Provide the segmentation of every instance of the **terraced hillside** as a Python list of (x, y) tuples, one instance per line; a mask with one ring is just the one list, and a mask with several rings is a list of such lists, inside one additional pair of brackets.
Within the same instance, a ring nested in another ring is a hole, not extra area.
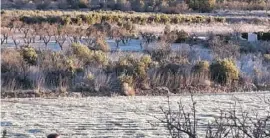
[[(90, 97), (86, 98), (70, 98), (48, 99), (2, 99), (1, 104), (2, 108), (1, 113), (1, 124), (2, 130), (6, 129), (9, 138), (44, 137), (46, 134), (54, 132), (60, 133), (64, 138), (85, 137), (154, 137), (168, 137), (168, 131), (165, 129), (164, 124), (160, 123), (155, 117), (162, 118), (163, 116), (159, 107), (167, 108), (167, 97), (135, 97), (131, 98), (125, 97)], [(199, 119), (199, 124), (200, 129), (205, 129), (205, 124), (214, 119), (215, 116), (219, 114), (220, 110), (227, 110), (233, 108), (235, 103), (237, 108), (245, 110), (253, 114), (257, 113), (261, 116), (266, 115), (266, 112), (269, 111), (269, 105), (265, 104), (262, 100), (270, 97), (270, 92), (261, 92), (259, 93), (248, 93), (226, 94), (217, 94), (197, 95), (194, 97), (197, 102), (197, 107)], [(190, 96), (173, 96), (169, 98), (172, 103), (172, 107), (176, 107), (176, 103), (181, 99), (182, 103), (187, 106), (191, 104)]]

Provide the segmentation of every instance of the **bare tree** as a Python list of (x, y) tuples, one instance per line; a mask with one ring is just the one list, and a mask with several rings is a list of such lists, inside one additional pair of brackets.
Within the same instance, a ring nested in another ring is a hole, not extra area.
[(60, 46), (61, 50), (63, 50), (63, 46), (65, 42), (67, 39), (66, 26), (59, 26), (58, 25), (57, 30), (54, 35), (56, 43)]
[[(259, 116), (256, 112), (255, 115), (251, 116), (252, 113), (247, 112), (242, 108), (240, 103), (236, 97), (235, 102), (233, 108), (226, 110), (220, 110), (220, 115), (216, 116), (214, 122), (209, 122), (206, 129), (202, 129), (199, 131), (205, 131), (205, 138), (265, 138), (270, 137), (270, 115), (269, 113), (259, 117)], [(192, 104), (188, 113), (181, 102), (181, 100), (178, 104), (178, 111), (172, 109), (170, 101), (168, 96), (168, 110), (161, 108), (162, 113), (166, 116), (162, 119), (158, 118), (163, 124), (164, 122), (168, 130), (171, 137), (176, 138), (181, 138), (187, 136), (190, 138), (194, 138), (198, 137), (198, 119), (196, 111), (196, 100), (195, 102), (192, 95), (191, 98)], [(266, 99), (261, 101), (265, 101), (265, 103), (270, 105), (269, 98), (265, 98)], [(239, 103), (240, 105), (236, 104)]]
[(54, 25), (52, 25), (45, 23), (41, 25), (41, 30), (39, 34), (40, 34), (40, 37), (43, 41), (46, 47), (47, 47), (49, 42), (50, 42), (52, 37), (53, 37), (54, 33), (57, 29), (58, 28)]
[(13, 30), (11, 34), (11, 38), (13, 42), (16, 47), (17, 50), (18, 48), (18, 47), (21, 42), (20, 38), (21, 39), (19, 36), (16, 36), (16, 30)]
[(77, 43), (81, 41), (85, 33), (85, 29), (82, 27), (77, 27), (69, 26), (68, 32), (70, 33), (68, 33), (71, 37), (70, 38), (71, 42), (73, 42)]
[(14, 20), (16, 21), (12, 22), (12, 25), (16, 32), (17, 29), (20, 33), (21, 32), (24, 25), (23, 22), (22, 22), (18, 20)]
[(184, 134), (190, 138), (196, 138), (197, 136), (197, 127), (196, 108), (196, 103), (194, 100), (193, 95), (191, 95), (192, 104), (191, 111), (192, 112), (187, 112), (184, 108), (184, 106), (181, 101), (178, 104), (178, 111), (176, 112), (171, 109), (171, 105), (170, 100), (168, 95), (168, 99), (167, 103), (168, 105), (168, 109), (167, 111), (162, 108), (161, 109), (162, 113), (165, 115), (164, 119), (157, 118), (163, 123), (165, 123), (171, 137), (174, 138), (182, 138)]
[(4, 28), (4, 26), (1, 30), (1, 43), (2, 45), (5, 41), (7, 44), (8, 37), (10, 36), (11, 32), (8, 28)]

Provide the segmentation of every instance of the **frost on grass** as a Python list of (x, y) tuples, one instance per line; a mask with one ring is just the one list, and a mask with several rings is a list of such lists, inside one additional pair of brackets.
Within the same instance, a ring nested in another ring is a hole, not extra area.
[[(156, 117), (162, 118), (163, 115), (159, 107), (167, 108), (167, 97), (160, 96), (154, 97), (147, 96), (143, 97), (138, 96), (133, 98), (123, 97), (100, 97), (78, 98), (41, 99), (43, 98), (33, 99), (3, 99), (1, 102), (2, 108), (1, 115), (1, 127), (7, 131), (8, 137), (14, 138), (17, 137), (43, 137), (50, 133), (56, 132), (61, 134), (63, 138), (74, 137), (156, 137), (168, 137), (168, 132), (164, 126), (165, 125), (155, 118)], [(239, 107), (247, 111), (252, 115), (257, 115), (262, 116), (266, 115), (267, 109), (270, 106), (261, 101), (266, 97), (270, 97), (270, 92), (261, 92), (259, 93), (237, 93), (233, 95), (229, 94), (206, 94), (193, 96), (197, 103), (198, 117), (203, 123), (199, 126), (203, 126), (220, 114), (220, 110), (230, 110), (234, 105), (237, 98), (238, 103), (236, 108), (239, 109)], [(172, 104), (172, 108), (177, 108), (177, 102), (181, 99), (182, 103), (187, 106), (191, 104), (190, 96), (171, 96), (170, 100)]]

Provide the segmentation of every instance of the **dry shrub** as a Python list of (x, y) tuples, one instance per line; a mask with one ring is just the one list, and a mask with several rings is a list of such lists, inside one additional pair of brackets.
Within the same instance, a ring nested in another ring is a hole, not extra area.
[(13, 91), (14, 90), (23, 88), (24, 89), (32, 89), (34, 84), (33, 83), (30, 79), (28, 75), (29, 73), (29, 66), (21, 54), (20, 51), (12, 49), (3, 49), (1, 52), (1, 62), (2, 60), (1, 69), (1, 79), (3, 80), (1, 85), (3, 90)]
[(214, 53), (217, 58), (235, 58), (239, 57), (240, 53), (240, 48), (238, 44), (233, 41), (231, 41), (229, 37), (225, 36), (211, 36), (209, 40), (208, 39), (208, 44), (209, 48), (213, 50)]
[(100, 50), (104, 52), (108, 52), (110, 49), (107, 43), (104, 39), (103, 37), (103, 39), (99, 37), (99, 39), (98, 37), (95, 43), (95, 48), (96, 50)]
[(9, 72), (19, 72), (21, 70), (21, 66), (24, 62), (23, 58), (19, 51), (18, 51), (14, 49), (4, 49), (2, 50), (1, 51), (1, 71), (2, 73)]
[(164, 61), (168, 60), (169, 56), (171, 52), (170, 44), (164, 41), (159, 41), (161, 42), (153, 43), (152, 43), (148, 45), (145, 47), (145, 51), (150, 55), (151, 55), (152, 60), (159, 62), (166, 62)]
[(76, 67), (73, 59), (66, 56), (63, 53), (59, 52), (44, 51), (40, 53), (39, 60), (39, 65), (38, 65), (42, 73), (44, 73), (45, 78), (44, 78), (46, 86), (51, 89), (60, 88), (59, 90), (63, 88), (67, 89), (68, 88), (76, 69)]
[(200, 62), (196, 63), (192, 69), (192, 70), (194, 73), (199, 75), (199, 79), (201, 76), (205, 77), (206, 75), (206, 78), (209, 72), (209, 68), (210, 66), (208, 61), (198, 61)]
[(183, 13), (188, 11), (189, 9), (188, 3), (187, 5), (185, 2), (182, 2), (175, 5), (176, 6), (171, 6), (163, 10), (163, 12), (173, 14)]
[(262, 0), (257, 0), (259, 1), (250, 2), (250, 3), (243, 1), (227, 1), (220, 3), (216, 4), (216, 9), (221, 9), (238, 10), (264, 10), (268, 8), (269, 10), (269, 4), (267, 4)]
[(213, 10), (214, 6), (215, 8), (216, 0), (192, 0), (188, 2), (189, 7), (193, 9), (194, 10), (198, 10), (202, 12), (208, 12), (212, 10)]

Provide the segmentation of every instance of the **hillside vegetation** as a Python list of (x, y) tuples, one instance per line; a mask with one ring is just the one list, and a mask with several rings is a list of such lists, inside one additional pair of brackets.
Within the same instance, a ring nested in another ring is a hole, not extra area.
[(266, 10), (270, 8), (269, 4), (267, 0), (60, 0), (62, 1), (54, 0), (45, 0), (47, 1), (39, 0), (4, 0), (1, 4), (3, 8), (14, 8), (18, 9), (22, 8), (35, 9), (75, 9), (104, 10), (117, 10), (126, 11), (149, 12), (153, 12), (174, 13), (178, 13), (191, 11), (208, 12), (217, 9), (252, 10)]

